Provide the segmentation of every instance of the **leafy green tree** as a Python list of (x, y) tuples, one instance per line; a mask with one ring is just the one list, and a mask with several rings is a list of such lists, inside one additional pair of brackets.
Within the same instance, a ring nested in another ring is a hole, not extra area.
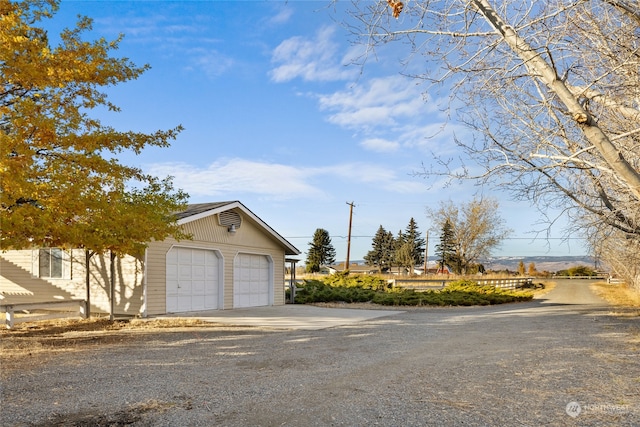
[(315, 232), (307, 255), (306, 266), (306, 271), (312, 273), (320, 271), (320, 267), (323, 265), (329, 265), (335, 263), (335, 250), (332, 244), (330, 236), (328, 231), (319, 227)]
[(44, 247), (85, 248), (88, 254), (110, 251), (117, 254), (138, 253), (150, 240), (161, 240), (168, 236), (184, 238), (174, 214), (184, 208), (187, 198), (185, 193), (173, 190), (171, 179), (159, 179), (144, 173), (141, 169), (121, 164), (117, 159), (118, 152), (131, 151), (137, 154), (147, 146), (166, 147), (182, 128), (148, 134), (130, 131), (118, 131), (89, 116), (93, 108), (105, 108), (113, 112), (119, 111), (101, 90), (139, 77), (149, 66), (138, 67), (126, 59), (111, 58), (109, 53), (117, 48), (121, 39), (86, 41), (84, 35), (92, 29), (92, 19), (83, 16), (73, 29), (63, 30), (58, 46), (50, 46), (47, 31), (37, 25), (42, 21), (52, 18), (58, 7), (57, 0), (2, 2), (0, 7), (0, 220), (2, 224), (1, 249)]
[(385, 230), (381, 224), (372, 241), (372, 249), (365, 255), (364, 259), (368, 265), (377, 267), (379, 272), (385, 272), (389, 270), (394, 263), (396, 249), (395, 246), (395, 240), (392, 233)]
[(453, 245), (455, 256), (455, 263), (450, 265), (458, 273), (466, 273), (470, 266), (482, 259), (488, 257), (493, 249), (500, 245), (501, 241), (512, 231), (505, 227), (505, 221), (499, 216), (499, 206), (497, 201), (493, 199), (475, 199), (458, 207), (451, 202), (442, 202), (438, 210), (427, 210), (433, 221), (444, 229), (445, 223), (449, 222), (453, 236)]
[(415, 265), (414, 260), (413, 250), (413, 246), (411, 242), (406, 241), (400, 245), (396, 252), (396, 264), (400, 267), (407, 271), (410, 275), (413, 273), (413, 269)]
[(575, 266), (568, 269), (568, 276), (592, 276), (597, 275), (597, 272), (592, 268), (588, 266), (584, 265), (577, 265), (579, 266)]
[(518, 267), (518, 274), (522, 276), (525, 274), (525, 265), (523, 260), (520, 260)]

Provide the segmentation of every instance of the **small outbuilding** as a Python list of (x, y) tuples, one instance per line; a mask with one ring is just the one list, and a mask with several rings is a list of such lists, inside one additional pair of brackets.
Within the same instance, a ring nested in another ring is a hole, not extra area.
[[(299, 255), (300, 251), (240, 202), (232, 201), (189, 205), (186, 210), (177, 214), (178, 222), (193, 239), (178, 241), (171, 238), (161, 241), (149, 243), (144, 253), (115, 259), (114, 294), (114, 314), (143, 316), (217, 309), (277, 305), (285, 304), (285, 257)], [(0, 304), (16, 304), (71, 299), (85, 299), (87, 270), (84, 265), (89, 265), (91, 312), (110, 312), (110, 260), (109, 254), (87, 258), (84, 249), (64, 250), (57, 248), (35, 248), (31, 250), (11, 250), (0, 253)]]

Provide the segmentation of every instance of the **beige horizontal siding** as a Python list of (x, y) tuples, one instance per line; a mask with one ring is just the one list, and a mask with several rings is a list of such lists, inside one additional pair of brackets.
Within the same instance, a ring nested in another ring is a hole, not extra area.
[(223, 309), (233, 309), (234, 260), (238, 253), (269, 255), (273, 261), (274, 304), (279, 305), (284, 304), (284, 249), (278, 241), (265, 234), (263, 229), (245, 217), (241, 225), (234, 234), (229, 233), (226, 227), (220, 226), (216, 216), (212, 215), (183, 225), (184, 230), (193, 236), (192, 240), (177, 241), (173, 239), (168, 239), (162, 242), (155, 242), (149, 245), (147, 252), (148, 269), (147, 274), (147, 315), (154, 315), (166, 313), (166, 253), (174, 246), (216, 250), (223, 256)]
[[(41, 302), (71, 299), (86, 299), (85, 250), (70, 250), (70, 262), (71, 272), (70, 277), (61, 279), (39, 278), (34, 270), (34, 250), (7, 251), (0, 255), (0, 295), (3, 296), (1, 304), (31, 302)], [(123, 259), (116, 258), (115, 299), (114, 313), (118, 314), (137, 315), (141, 313), (143, 299), (142, 295), (143, 289), (142, 285), (143, 269), (142, 261), (126, 255)], [(90, 295), (92, 312), (108, 313), (110, 309), (109, 299), (110, 277), (110, 258), (108, 254), (91, 256), (90, 263)]]

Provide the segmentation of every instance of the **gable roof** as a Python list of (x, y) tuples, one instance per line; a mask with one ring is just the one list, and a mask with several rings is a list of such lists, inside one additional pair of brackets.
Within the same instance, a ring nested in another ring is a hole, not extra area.
[(179, 225), (194, 221), (232, 209), (236, 208), (240, 210), (254, 221), (265, 230), (265, 232), (281, 243), (285, 248), (285, 255), (299, 255), (301, 252), (256, 215), (239, 201), (228, 201), (224, 202), (218, 202), (194, 204), (189, 204), (184, 211), (176, 213), (177, 221)]

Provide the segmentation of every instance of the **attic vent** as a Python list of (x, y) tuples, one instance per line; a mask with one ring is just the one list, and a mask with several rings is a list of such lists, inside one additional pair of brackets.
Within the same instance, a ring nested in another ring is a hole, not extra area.
[(237, 230), (241, 225), (242, 221), (240, 214), (235, 211), (229, 210), (218, 214), (219, 224), (222, 226), (229, 227), (233, 224)]

